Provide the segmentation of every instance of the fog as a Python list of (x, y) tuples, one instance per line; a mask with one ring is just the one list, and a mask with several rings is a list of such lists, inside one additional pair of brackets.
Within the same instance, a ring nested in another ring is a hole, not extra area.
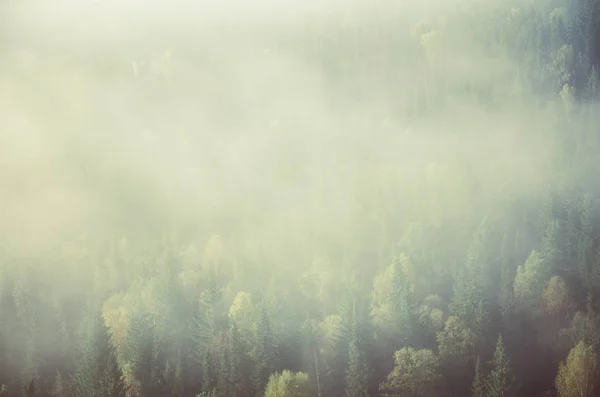
[[(547, 176), (547, 163), (553, 142), (540, 132), (553, 128), (550, 110), (540, 108), (534, 95), (509, 100), (521, 89), (516, 65), (494, 49), (487, 50), (465, 29), (450, 24), (464, 9), (465, 1), (369, 3), (273, 2), (122, 2), (104, 1), (21, 2), (12, 6), (2, 77), (2, 155), (3, 239), (8, 248), (31, 254), (94, 228), (119, 233), (121, 225), (185, 226), (235, 234), (245, 216), (253, 217), (259, 235), (286, 224), (302, 229), (335, 227), (336, 223), (348, 221), (359, 194), (369, 195), (376, 175), (404, 193), (397, 206), (407, 208), (425, 199), (415, 189), (436, 190), (425, 200), (443, 208), (447, 217), (458, 216), (476, 203), (497, 209), (512, 195), (531, 194)], [(487, 105), (463, 91), (466, 83), (482, 88), (493, 87), (500, 100)], [(418, 109), (426, 102), (433, 103), (431, 112)], [(465, 186), (465, 178), (482, 187)]]
[[(281, 362), (270, 370), (306, 371), (316, 397), (359, 396), (326, 379), (351, 379), (352, 368), (335, 372), (337, 355), (327, 344), (304, 352), (297, 332), (305, 318), (325, 329), (336, 315), (346, 327), (362, 321), (372, 327), (373, 346), (364, 348), (374, 367), (367, 384), (372, 397), (392, 377), (393, 353), (403, 346), (430, 348), (443, 360), (443, 330), (455, 315), (480, 335), (463, 375), (442, 370), (445, 379), (461, 378), (469, 387), (476, 357), (491, 358), (498, 334), (504, 333), (518, 368), (529, 370), (531, 362), (519, 355), (520, 334), (537, 335), (510, 324), (520, 324), (518, 271), (540, 250), (551, 275), (563, 276), (574, 302), (562, 321), (547, 327), (558, 336), (595, 288), (586, 284), (585, 259), (594, 257), (596, 218), (586, 224), (587, 193), (594, 195), (598, 143), (593, 80), (598, 74), (593, 44), (581, 44), (584, 9), (564, 1), (458, 0), (303, 1), (29, 0), (1, 3), (0, 20), (0, 228), (1, 291), (14, 294), (31, 276), (41, 295), (30, 302), (89, 301), (87, 309), (64, 309), (66, 348), (78, 352), (75, 328), (90, 306), (100, 308), (131, 396), (151, 396), (119, 337), (133, 330), (111, 316), (133, 321), (137, 301), (157, 300), (141, 311), (168, 316), (151, 290), (164, 265), (179, 277), (178, 287), (188, 303), (172, 306), (203, 318), (202, 305), (215, 281), (221, 294), (217, 305), (230, 324), (211, 329), (214, 339), (238, 321), (229, 309), (246, 291), (271, 317)], [(392, 276), (399, 260), (422, 319), (438, 309), (440, 322), (413, 342), (399, 342), (380, 316), (383, 279)], [(16, 362), (0, 382), (12, 385), (37, 380), (48, 390), (54, 375), (41, 374), (50, 361), (59, 363), (61, 373), (78, 373), (77, 364), (62, 364), (70, 353), (57, 358), (49, 341), (25, 335), (15, 346)], [(462, 277), (473, 277), (473, 257), (478, 258), (493, 303), (487, 332), (477, 328), (469, 313), (456, 309)], [(518, 374), (527, 391), (553, 388), (558, 362), (567, 356), (561, 349), (537, 375)], [(368, 313), (344, 318), (342, 291), (353, 284)], [(209, 392), (206, 378), (196, 384), (176, 378), (183, 389), (169, 396)], [(187, 346), (193, 342), (170, 334), (165, 345)], [(37, 364), (28, 346), (35, 339), (44, 359)], [(447, 394), (471, 389), (448, 379)], [(567, 233), (565, 246), (553, 251), (547, 247)], [(265, 390), (267, 377), (252, 387), (259, 396)], [(551, 277), (540, 276), (539, 300)], [(260, 335), (257, 313), (251, 329), (240, 331)], [(248, 341), (247, 359), (260, 362)], [(589, 247), (579, 244), (589, 231)], [(349, 335), (340, 349), (348, 354)], [(206, 348), (210, 357), (222, 354)]]

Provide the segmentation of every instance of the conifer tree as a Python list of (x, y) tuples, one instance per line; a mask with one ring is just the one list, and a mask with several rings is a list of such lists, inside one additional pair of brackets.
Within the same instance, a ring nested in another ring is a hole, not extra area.
[(492, 362), (492, 368), (486, 380), (486, 397), (510, 397), (515, 395), (516, 391), (516, 385), (509, 358), (506, 353), (504, 344), (501, 334), (498, 338)]
[[(99, 311), (92, 309), (84, 320), (81, 332), (81, 338), (76, 357), (76, 370), (73, 380), (73, 397), (121, 397), (125, 396), (127, 389), (123, 378), (123, 374), (117, 362), (114, 348), (109, 340), (108, 330), (104, 323)], [(59, 373), (56, 378), (55, 389), (57, 395), (66, 393)]]
[(108, 356), (108, 361), (100, 379), (100, 388), (102, 397), (126, 397), (129, 388), (125, 381), (122, 371), (116, 359), (116, 355), (113, 353)]
[(217, 385), (215, 374), (216, 373), (213, 361), (209, 350), (206, 350), (203, 355), (202, 366), (202, 391), (205, 393), (211, 393)]
[(248, 371), (249, 364), (246, 359), (246, 355), (244, 351), (240, 334), (236, 324), (233, 323), (230, 330), (229, 347), (230, 374), (231, 382), (231, 389), (232, 397), (243, 397), (250, 396), (251, 385), (249, 380)]
[(158, 391), (155, 385), (155, 372), (154, 335), (152, 323), (146, 315), (138, 311), (134, 311), (130, 319), (130, 324), (127, 336), (127, 352), (128, 360), (133, 376), (140, 384), (141, 389), (140, 392), (144, 397), (151, 396)]
[(254, 350), (253, 355), (255, 363), (255, 373), (254, 378), (255, 390), (258, 396), (262, 394), (271, 374), (276, 370), (276, 357), (274, 339), (272, 331), (271, 324), (266, 308), (261, 307), (261, 313), (259, 321), (257, 325)]
[(415, 336), (419, 329), (418, 305), (415, 298), (412, 286), (406, 275), (402, 262), (395, 262), (392, 279), (392, 288), (390, 297), (395, 316), (395, 320), (399, 327), (399, 340), (407, 344), (415, 341)]
[(485, 390), (485, 386), (483, 377), (481, 372), (480, 359), (481, 358), (477, 357), (475, 367), (475, 373), (473, 381), (472, 392), (472, 397), (486, 397)]
[(23, 386), (24, 397), (37, 397), (38, 395), (35, 385), (35, 383), (33, 379), (31, 379), (27, 385)]
[(454, 295), (450, 305), (450, 309), (453, 314), (466, 321), (470, 329), (474, 331), (478, 339), (482, 337), (489, 320), (489, 290), (490, 284), (488, 278), (488, 270), (489, 264), (486, 249), (489, 233), (486, 219), (484, 218), (477, 230), (468, 249), (466, 264), (464, 268), (458, 273), (454, 283)]
[(229, 357), (229, 352), (227, 346), (223, 346), (221, 349), (218, 371), (217, 384), (217, 397), (232, 397), (231, 376), (232, 376), (231, 369), (231, 365)]
[(349, 345), (348, 362), (348, 366), (346, 376), (346, 397), (368, 397), (368, 375), (366, 362), (361, 341), (358, 327), (355, 325), (352, 334), (352, 338)]

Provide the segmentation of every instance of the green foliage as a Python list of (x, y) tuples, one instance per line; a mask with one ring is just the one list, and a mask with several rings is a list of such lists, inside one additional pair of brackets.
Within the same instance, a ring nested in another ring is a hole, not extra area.
[(216, 389), (215, 391), (214, 389), (209, 392), (202, 392), (196, 395), (196, 397), (216, 397)]
[(450, 316), (447, 320), (443, 331), (438, 332), (437, 336), (438, 348), (441, 361), (447, 365), (455, 365), (458, 363), (466, 363), (472, 358), (475, 345), (475, 334), (467, 327), (465, 322), (456, 316)]
[(144, 313), (136, 310), (132, 314), (129, 321), (129, 329), (127, 335), (126, 347), (127, 355), (127, 362), (134, 378), (140, 385), (140, 394), (150, 397), (162, 391), (159, 385), (160, 376), (163, 372), (158, 368), (165, 364), (159, 359), (158, 354), (159, 347), (156, 342), (155, 335), (155, 331), (152, 320)]
[(202, 390), (204, 393), (208, 393), (212, 392), (215, 388), (217, 384), (217, 377), (216, 370), (214, 367), (212, 358), (210, 353), (207, 349), (204, 353), (202, 363)]
[(486, 392), (484, 379), (481, 370), (480, 360), (477, 356), (475, 367), (475, 371), (472, 388), (472, 397), (486, 397)]
[(525, 264), (521, 265), (517, 268), (517, 273), (514, 282), (514, 294), (518, 306), (529, 311), (534, 311), (538, 309), (540, 304), (543, 291), (547, 281), (548, 274), (546, 265), (541, 254), (534, 250), (529, 256)]
[(231, 394), (232, 397), (240, 397), (251, 396), (252, 383), (248, 369), (252, 367), (249, 358), (244, 350), (241, 337), (235, 322), (233, 323), (230, 329), (229, 336), (229, 354), (230, 370), (229, 370)]
[(571, 310), (573, 306), (567, 286), (564, 280), (558, 276), (553, 276), (548, 283), (547, 287), (544, 289), (543, 298), (545, 312), (549, 315), (559, 317), (566, 316)]
[(588, 306), (588, 310), (576, 312), (571, 321), (571, 326), (561, 331), (561, 334), (568, 339), (572, 346), (576, 346), (580, 341), (592, 346), (598, 346), (600, 342), (600, 332), (598, 331), (600, 328), (600, 316)]
[(285, 370), (280, 373), (275, 373), (270, 376), (264, 395), (264, 397), (312, 397), (313, 394), (310, 388), (309, 380), (307, 374), (300, 372), (295, 373), (290, 371)]
[(37, 397), (38, 395), (35, 385), (35, 383), (33, 379), (27, 384), (28, 385), (23, 386), (24, 397)]
[(486, 393), (486, 397), (508, 397), (516, 395), (516, 381), (511, 366), (509, 358), (507, 356), (502, 336), (499, 336), (497, 342), (492, 362), (491, 363), (492, 367), (485, 384)]
[(388, 396), (424, 397), (434, 395), (441, 379), (441, 375), (438, 372), (438, 359), (431, 350), (424, 349), (418, 350), (409, 347), (405, 347), (397, 351), (394, 356), (395, 362), (395, 366), (391, 373), (387, 376), (387, 380), (380, 385), (381, 392)]
[(513, 296), (513, 286), (516, 268), (514, 264), (514, 249), (509, 248), (508, 235), (505, 233), (503, 237), (500, 252), (500, 289), (499, 302), (503, 315), (508, 315), (512, 304)]
[[(108, 330), (99, 311), (91, 309), (88, 315), (83, 322), (81, 332), (81, 338), (75, 362), (76, 371), (73, 378), (73, 397), (125, 397), (127, 390), (122, 372), (117, 362), (114, 349), (109, 340)], [(60, 374), (55, 379), (54, 395), (63, 395), (67, 393)]]
[(556, 387), (559, 397), (590, 397), (596, 395), (598, 384), (598, 357), (593, 347), (581, 341), (571, 350), (567, 358), (566, 362), (561, 362), (556, 379)]
[(346, 373), (346, 397), (369, 397), (368, 391), (369, 379), (369, 373), (362, 344), (361, 345), (360, 331), (357, 326), (355, 326), (352, 333), (352, 338), (349, 345), (348, 360), (348, 367)]
[(490, 274), (489, 269), (490, 265), (486, 250), (486, 242), (490, 232), (486, 218), (480, 224), (472, 240), (467, 253), (467, 259), (465, 267), (463, 267), (454, 280), (454, 293), (450, 307), (452, 313), (465, 321), (470, 328), (474, 331), (477, 338), (481, 337), (489, 322), (489, 292), (490, 284), (488, 278)]
[(276, 369), (277, 361), (275, 341), (271, 326), (271, 321), (264, 305), (261, 309), (261, 314), (256, 329), (253, 357), (255, 365), (254, 380), (254, 389), (260, 396), (264, 391), (270, 375)]
[(402, 344), (410, 344), (415, 342), (420, 323), (418, 305), (414, 296), (413, 288), (405, 273), (405, 266), (408, 260), (406, 255), (402, 255), (397, 259), (375, 278), (373, 286), (372, 313), (375, 325), (390, 338)]
[(231, 366), (228, 348), (222, 348), (220, 357), (219, 361), (217, 381), (217, 397), (229, 397), (233, 395), (232, 378), (233, 374), (230, 372)]

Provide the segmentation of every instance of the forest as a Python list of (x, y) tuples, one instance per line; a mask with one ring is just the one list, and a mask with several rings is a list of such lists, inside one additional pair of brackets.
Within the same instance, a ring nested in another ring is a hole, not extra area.
[(114, 0), (45, 2), (27, 0), (2, 3), (0, 14), (0, 218), (0, 397), (593, 397), (600, 392), (600, 0), (492, 0), (328, 1), (118, 2)]

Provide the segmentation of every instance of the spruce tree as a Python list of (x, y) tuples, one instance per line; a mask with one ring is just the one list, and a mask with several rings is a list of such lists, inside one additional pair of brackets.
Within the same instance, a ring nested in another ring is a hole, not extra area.
[(454, 283), (454, 294), (450, 307), (451, 313), (466, 321), (470, 329), (474, 331), (478, 339), (482, 338), (489, 321), (489, 289), (490, 285), (488, 277), (489, 269), (489, 264), (486, 246), (487, 246), (489, 232), (486, 219), (484, 218), (477, 230), (468, 249), (465, 267), (458, 273)]
[(269, 376), (276, 370), (276, 359), (274, 339), (272, 332), (271, 323), (267, 312), (263, 305), (261, 309), (261, 313), (259, 321), (257, 325), (256, 336), (254, 350), (255, 372), (254, 379), (255, 389), (257, 396), (261, 396), (269, 380)]
[(486, 397), (484, 380), (481, 372), (480, 359), (478, 355), (476, 362), (474, 380), (473, 378), (472, 395), (474, 397)]
[(232, 397), (244, 397), (249, 396), (251, 387), (247, 371), (248, 365), (243, 348), (241, 337), (236, 324), (233, 323), (230, 330), (229, 343), (229, 351), (230, 373), (231, 389)]
[(215, 372), (216, 373), (212, 357), (209, 350), (206, 350), (203, 355), (202, 364), (202, 392), (207, 393), (207, 394), (212, 392), (216, 386)]
[(510, 397), (515, 395), (516, 389), (515, 379), (511, 368), (510, 361), (506, 353), (504, 344), (501, 334), (498, 338), (492, 362), (492, 368), (486, 380), (486, 397)]
[[(117, 363), (114, 348), (110, 342), (107, 328), (99, 311), (91, 309), (84, 321), (80, 335), (81, 340), (77, 350), (76, 359), (76, 370), (73, 380), (73, 397), (124, 397), (127, 390), (121, 369)], [(55, 385), (55, 392), (59, 395), (65, 393), (59, 373)]]
[(116, 355), (112, 352), (108, 357), (108, 361), (100, 379), (100, 388), (102, 397), (126, 397), (129, 388), (125, 381), (122, 371), (116, 359)]
[(229, 354), (227, 346), (223, 346), (221, 350), (217, 380), (217, 397), (232, 397), (231, 378), (231, 366), (229, 358)]
[(23, 386), (24, 397), (37, 397), (38, 394), (37, 393), (34, 380), (32, 378), (27, 385)]
[(130, 319), (130, 324), (127, 336), (127, 356), (134, 378), (140, 383), (141, 393), (144, 397), (151, 396), (156, 390), (154, 383), (156, 379), (154, 376), (155, 359), (154, 348), (154, 335), (152, 323), (146, 315), (135, 310)]
[(360, 339), (359, 331), (355, 325), (352, 338), (349, 345), (348, 362), (348, 366), (346, 376), (346, 397), (368, 397), (368, 375), (366, 362)]
[(405, 257), (403, 256), (393, 264), (391, 295), (390, 298), (392, 305), (393, 317), (398, 327), (397, 332), (397, 340), (401, 341), (402, 345), (414, 343), (419, 338), (416, 338), (419, 328), (418, 304), (414, 295), (412, 286), (406, 275), (402, 260)]

